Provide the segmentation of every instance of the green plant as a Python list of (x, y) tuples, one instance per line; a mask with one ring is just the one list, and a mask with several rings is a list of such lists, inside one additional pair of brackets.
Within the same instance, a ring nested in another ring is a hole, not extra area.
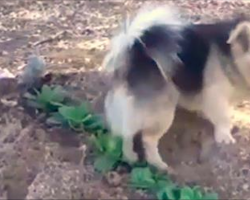
[(112, 134), (105, 134), (99, 133), (95, 135), (92, 135), (92, 138), (91, 138), (96, 150), (97, 157), (94, 163), (94, 167), (99, 171), (102, 172), (106, 172), (111, 170), (115, 168), (114, 167), (118, 165), (122, 158), (122, 142), (121, 138), (113, 136), (110, 135)]
[[(66, 96), (64, 90), (60, 87), (51, 87), (44, 85), (39, 93), (37, 90), (36, 95), (26, 94), (26, 98), (30, 106), (48, 113), (49, 117), (46, 123), (69, 126), (72, 129), (78, 132), (84, 130), (91, 133), (90, 139), (95, 149), (96, 160), (95, 158), (94, 165), (95, 169), (103, 173), (113, 170), (120, 163), (126, 161), (123, 157), (122, 152), (122, 139), (111, 135), (105, 125), (101, 117), (92, 113), (88, 105), (85, 103), (78, 105), (69, 105), (65, 98)], [(175, 184), (164, 174), (160, 173), (155, 169), (147, 165), (147, 163), (136, 163), (132, 165), (133, 169), (130, 175), (130, 184), (132, 188), (143, 189), (153, 192), (159, 200), (189, 200), (193, 199), (200, 200), (217, 200), (218, 198), (217, 194), (213, 193), (204, 193), (200, 187), (189, 187), (187, 186), (181, 187)]]
[(195, 199), (204, 200), (216, 200), (218, 199), (218, 195), (214, 193), (205, 193), (198, 187), (193, 187), (193, 188), (186, 186), (182, 187), (174, 187), (172, 188), (166, 187), (161, 190), (157, 192), (157, 196), (159, 200), (191, 200)]
[(51, 87), (44, 85), (41, 90), (42, 91), (36, 91), (36, 95), (34, 95), (27, 93), (24, 96), (27, 100), (29, 106), (46, 112), (52, 112), (57, 111), (58, 107), (62, 106), (64, 102), (66, 95), (65, 91), (63, 90), (61, 86)]
[(194, 187), (192, 188), (187, 186), (181, 187), (175, 185), (172, 181), (162, 174), (156, 173), (158, 172), (153, 172), (149, 167), (146, 167), (142, 168), (134, 168), (131, 173), (130, 178), (130, 184), (134, 187), (140, 189), (145, 189), (155, 192), (158, 200), (191, 200), (195, 199), (204, 200), (214, 200), (218, 199), (218, 198), (217, 194), (213, 193), (203, 193), (201, 188), (199, 187)]
[(67, 122), (70, 127), (71, 128), (76, 131), (82, 131), (83, 129), (83, 123), (91, 118), (91, 114), (89, 114), (89, 111), (86, 105), (87, 104), (82, 103), (81, 105), (77, 106), (65, 106), (59, 107), (58, 112)]

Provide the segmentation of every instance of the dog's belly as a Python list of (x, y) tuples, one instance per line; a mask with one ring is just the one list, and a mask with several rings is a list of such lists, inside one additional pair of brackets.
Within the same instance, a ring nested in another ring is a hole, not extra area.
[(179, 101), (178, 102), (178, 106), (189, 111), (195, 112), (199, 112), (200, 111), (202, 106), (201, 104), (202, 104), (201, 96), (200, 94), (198, 95), (193, 96), (189, 95), (191, 96), (184, 95), (180, 95)]

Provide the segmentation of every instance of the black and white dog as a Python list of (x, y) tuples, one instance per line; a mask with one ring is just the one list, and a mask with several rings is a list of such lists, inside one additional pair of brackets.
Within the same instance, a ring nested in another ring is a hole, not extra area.
[[(242, 19), (225, 21), (209, 24), (193, 24), (185, 23), (171, 7), (160, 6), (147, 9), (141, 9), (132, 21), (127, 21), (123, 30), (113, 38), (110, 50), (104, 60), (104, 67), (112, 72), (113, 78), (113, 85), (106, 97), (105, 104), (105, 112), (108, 124), (113, 134), (121, 135), (124, 139), (123, 154), (131, 161), (135, 161), (144, 157), (151, 164), (163, 170), (170, 171), (170, 167), (162, 161), (157, 148), (159, 140), (168, 130), (172, 124), (177, 106), (200, 113), (214, 125), (216, 143), (236, 143), (231, 133), (230, 110), (230, 104), (247, 96), (250, 86), (250, 22)], [(136, 153), (139, 148), (137, 142), (140, 138), (143, 145), (144, 155)]]

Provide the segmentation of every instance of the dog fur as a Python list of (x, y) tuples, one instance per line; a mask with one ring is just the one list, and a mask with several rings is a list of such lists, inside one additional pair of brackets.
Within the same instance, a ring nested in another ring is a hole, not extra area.
[[(160, 6), (146, 9), (142, 8), (132, 21), (126, 21), (124, 29), (112, 39), (110, 50), (104, 60), (103, 66), (113, 75), (113, 84), (105, 99), (105, 113), (108, 124), (113, 134), (122, 136), (124, 140), (123, 151), (125, 157), (131, 161), (136, 161), (144, 156), (149, 163), (163, 170), (171, 171), (170, 167), (162, 161), (158, 151), (158, 141), (168, 130), (172, 124), (177, 106), (200, 113), (214, 125), (216, 143), (236, 143), (231, 133), (232, 126), (230, 118), (231, 104), (248, 97), (250, 82), (250, 21), (242, 19), (238, 19), (208, 24), (194, 24), (186, 23), (179, 17), (177, 12), (172, 7)], [(136, 139), (140, 138), (144, 151), (139, 155), (136, 149), (142, 149), (136, 146)]]

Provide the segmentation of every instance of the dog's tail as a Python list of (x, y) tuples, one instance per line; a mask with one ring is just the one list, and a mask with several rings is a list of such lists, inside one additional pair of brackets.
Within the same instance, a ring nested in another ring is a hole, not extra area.
[(139, 43), (142, 49), (149, 57), (155, 61), (164, 78), (169, 74), (172, 70), (170, 66), (173, 66), (171, 62), (176, 61), (178, 51), (179, 51), (177, 42), (180, 38), (180, 30), (183, 26), (183, 22), (179, 17), (177, 11), (171, 7), (167, 6), (159, 6), (157, 7), (144, 7), (140, 9), (138, 13), (132, 21), (126, 20), (124, 24), (123, 29), (117, 36), (115, 36), (111, 42), (111, 47), (110, 51), (107, 55), (104, 60), (103, 66), (109, 71), (113, 71), (122, 66), (123, 61), (129, 60), (129, 56), (131, 52), (134, 52), (132, 47)]

